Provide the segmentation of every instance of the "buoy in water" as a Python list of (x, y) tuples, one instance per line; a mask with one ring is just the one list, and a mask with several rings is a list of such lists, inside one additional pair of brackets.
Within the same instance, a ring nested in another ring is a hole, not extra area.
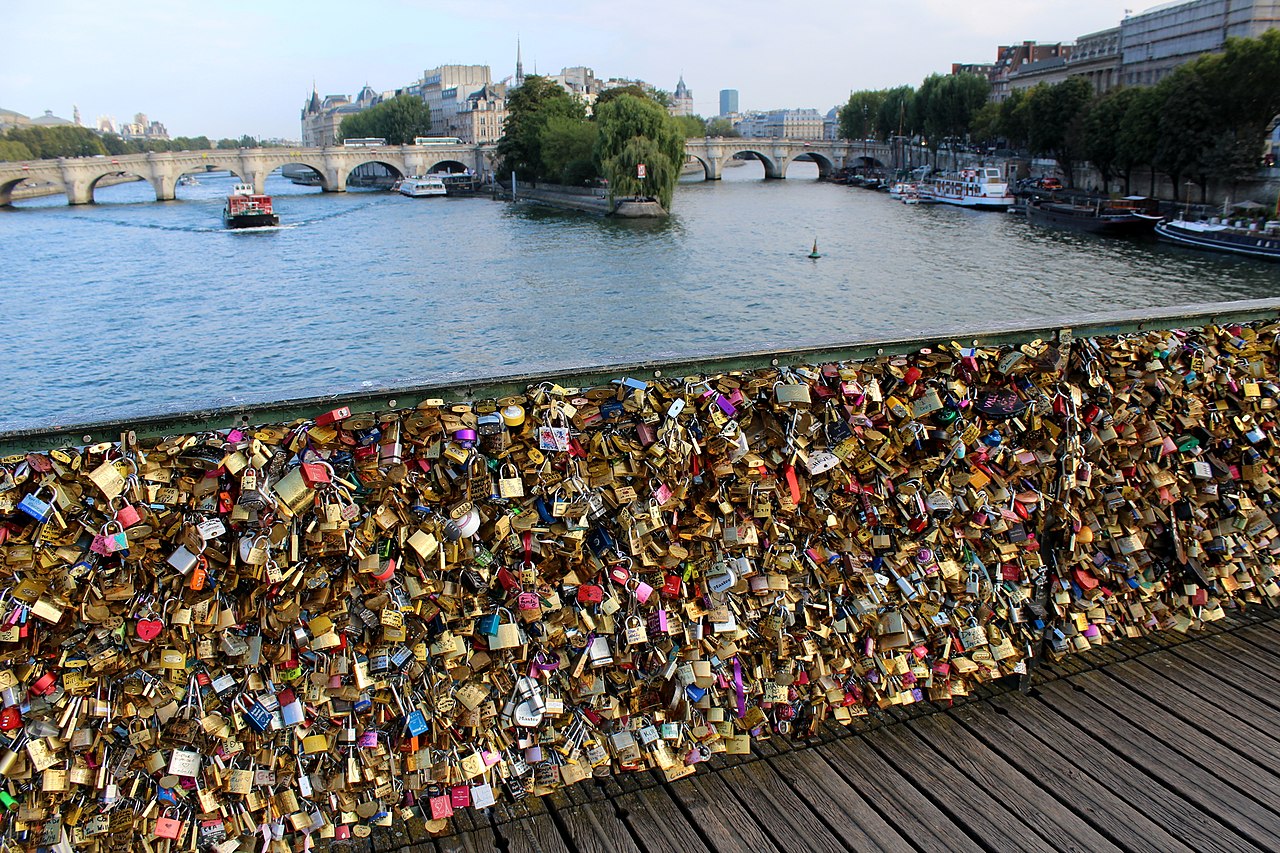
[(807, 256), (811, 259), (818, 259), (822, 256), (818, 251), (816, 237), (811, 251), (811, 253)]

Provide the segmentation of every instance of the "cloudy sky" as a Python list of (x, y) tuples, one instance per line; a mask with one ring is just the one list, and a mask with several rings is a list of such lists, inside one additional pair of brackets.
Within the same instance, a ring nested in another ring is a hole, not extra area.
[(1142, 0), (836, 0), (804, 3), (752, 0), (725, 2), (651, 0), (647, 2), (495, 0), (436, 2), (432, 0), (310, 0), (305, 3), (264, 0), (6, 0), (1, 6), (6, 38), (0, 57), (0, 107), (34, 116), (49, 110), (69, 119), (76, 104), (86, 125), (105, 114), (123, 120), (140, 111), (165, 123), (172, 135), (300, 137), (299, 112), (314, 82), (321, 93), (353, 93), (366, 82), (379, 91), (403, 86), (437, 64), (489, 64), (496, 81), (513, 73), (517, 34), (522, 42), (525, 71), (557, 72), (566, 65), (589, 65), (599, 77), (632, 76), (672, 90), (682, 72), (702, 115), (717, 113), (719, 89), (738, 88), (741, 108), (816, 107), (824, 111), (847, 98), (850, 90), (919, 82), (928, 73), (948, 70), (952, 61), (991, 61), (997, 44), (1026, 40), (1063, 41), (1117, 24), (1128, 7), (1139, 13), (1156, 4)]

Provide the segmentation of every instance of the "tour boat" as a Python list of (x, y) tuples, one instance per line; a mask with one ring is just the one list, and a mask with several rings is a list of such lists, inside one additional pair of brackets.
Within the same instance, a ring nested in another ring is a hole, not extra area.
[(190, 186), (199, 185), (199, 182), (194, 175), (187, 174), (180, 177), (177, 182), (177, 186)]
[(1015, 203), (1015, 199), (1008, 189), (1008, 185), (1001, 178), (999, 169), (992, 167), (981, 167), (976, 169), (962, 170), (953, 175), (936, 175), (920, 183), (919, 187), (920, 201), (925, 202), (937, 202), (978, 209), (995, 209), (1004, 210)]
[(443, 196), (447, 194), (447, 190), (443, 181), (437, 176), (427, 175), (429, 176), (415, 176), (403, 179), (400, 183), (398, 191), (403, 195), (416, 198), (422, 197)]
[(273, 212), (271, 196), (255, 194), (251, 184), (237, 183), (233, 188), (231, 194), (227, 199), (223, 213), (224, 223), (230, 228), (242, 228), (268, 226), (279, 225), (279, 217)]
[(1214, 218), (1207, 222), (1195, 222), (1182, 220), (1162, 221), (1155, 226), (1155, 232), (1158, 238), (1175, 244), (1202, 249), (1225, 252), (1272, 260), (1280, 260), (1280, 221), (1269, 221), (1261, 228), (1254, 226), (1246, 227), (1234, 226)]
[(1161, 220), (1152, 201), (1141, 197), (1129, 197), (1121, 200), (1101, 200), (1091, 204), (1078, 204), (1035, 198), (1028, 200), (1025, 210), (1028, 221), (1038, 225), (1065, 227), (1102, 235), (1119, 236), (1147, 233)]

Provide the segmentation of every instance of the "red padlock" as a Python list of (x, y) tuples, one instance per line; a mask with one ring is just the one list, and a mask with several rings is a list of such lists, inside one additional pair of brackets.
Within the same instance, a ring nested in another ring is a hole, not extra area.
[(332, 478), (329, 466), (323, 463), (313, 462), (311, 463), (304, 463), (300, 465), (300, 473), (304, 481), (308, 486), (312, 488), (332, 482)]
[(584, 605), (600, 603), (603, 599), (603, 590), (599, 585), (593, 584), (586, 584), (579, 586), (577, 592), (577, 599), (579, 603)]
[(28, 689), (29, 693), (39, 696), (47, 695), (53, 691), (56, 683), (56, 675), (52, 672), (46, 672), (33, 682)]
[(328, 426), (351, 416), (351, 411), (349, 407), (341, 407), (320, 415), (316, 417), (315, 422), (317, 426)]
[(680, 597), (682, 589), (682, 578), (678, 575), (672, 574), (667, 576), (661, 590), (664, 596), (671, 598), (675, 598)]
[(23, 724), (23, 722), (20, 711), (17, 706), (10, 706), (0, 711), (0, 731), (8, 732), (20, 728)]

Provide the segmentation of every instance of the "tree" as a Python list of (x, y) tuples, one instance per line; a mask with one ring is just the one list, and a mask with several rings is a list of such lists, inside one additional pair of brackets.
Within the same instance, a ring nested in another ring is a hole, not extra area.
[(848, 102), (838, 110), (838, 126), (837, 135), (842, 139), (863, 139), (871, 137), (874, 132), (881, 108), (886, 98), (886, 90), (862, 90), (851, 93)]
[(614, 99), (624, 95), (628, 95), (642, 99), (656, 100), (653, 90), (644, 88), (638, 84), (628, 84), (628, 85), (611, 88), (600, 92), (593, 105), (593, 113)]
[(412, 144), (415, 137), (430, 135), (432, 127), (430, 109), (422, 99), (408, 94), (403, 94), (345, 118), (340, 125), (340, 139), (361, 138), (382, 138), (392, 145)]
[(1022, 90), (1014, 90), (1000, 104), (1000, 132), (1007, 145), (1012, 148), (1026, 148), (1029, 142), (1029, 100)]
[(12, 129), (4, 136), (8, 141), (20, 143), (30, 152), (33, 158), (45, 159), (63, 157), (84, 157), (107, 153), (102, 141), (94, 132), (87, 128), (75, 126), (57, 126), (51, 127), (32, 126)]
[(972, 123), (971, 132), (973, 139), (988, 142), (993, 142), (1002, 138), (1001, 125), (1000, 104), (989, 100), (975, 113)]
[(1202, 198), (1210, 167), (1208, 161), (1209, 151), (1214, 142), (1215, 122), (1211, 100), (1214, 94), (1209, 91), (1205, 80), (1194, 66), (1184, 66), (1177, 69), (1156, 86), (1159, 102), (1158, 136), (1152, 164), (1171, 178), (1174, 188), (1175, 196), (1179, 195), (1183, 177), (1193, 177), (1202, 187)]
[(1028, 125), (1030, 148), (1036, 153), (1055, 158), (1067, 177), (1068, 184), (1072, 183), (1073, 164), (1083, 157), (1081, 152), (1083, 132), (1081, 125), (1086, 107), (1094, 96), (1092, 85), (1080, 77), (1072, 77), (1053, 85), (1039, 84), (1028, 93)]
[(1159, 118), (1161, 95), (1155, 88), (1134, 89), (1120, 124), (1116, 148), (1116, 166), (1125, 179), (1126, 194), (1130, 191), (1132, 169), (1144, 164), (1151, 167), (1153, 187), (1155, 169), (1154, 164), (1156, 147), (1159, 140)]
[(733, 125), (729, 119), (716, 117), (708, 121), (705, 132), (707, 136), (733, 138), (740, 137), (740, 133)]
[(703, 137), (707, 135), (707, 121), (700, 116), (692, 115), (694, 116), (680, 116), (674, 117), (676, 122), (679, 127), (682, 134), (685, 138)]
[[(594, 113), (599, 129), (596, 145), (596, 158), (609, 182), (613, 194), (638, 194), (642, 191), (658, 198), (663, 207), (669, 209), (684, 154), (684, 139), (678, 125), (662, 106), (651, 100), (625, 95), (612, 100)], [(638, 163), (644, 163), (648, 176), (638, 189), (634, 172)]]
[(36, 159), (29, 148), (22, 142), (4, 139), (0, 139), (0, 161), (16, 161)]
[(215, 147), (220, 150), (233, 150), (241, 147), (239, 141), (231, 138), (221, 138)]
[[(585, 110), (582, 104), (556, 83), (543, 76), (531, 75), (525, 79), (524, 84), (514, 91), (507, 102), (508, 114), (504, 124), (504, 134), (497, 146), (500, 174), (508, 174), (514, 171), (519, 179), (528, 181), (544, 177), (545, 164), (541, 149), (543, 130), (552, 118), (561, 117), (580, 121), (585, 119)], [(557, 180), (560, 175), (555, 175), (551, 180)]]
[(1088, 105), (1082, 121), (1082, 153), (1100, 173), (1105, 185), (1109, 185), (1112, 178), (1124, 178), (1127, 190), (1129, 180), (1128, 170), (1124, 168), (1120, 149), (1121, 128), (1126, 115), (1134, 103), (1138, 90), (1129, 87), (1112, 91)]
[(543, 163), (542, 175), (566, 185), (582, 185), (593, 182), (599, 174), (594, 157), (594, 151), (598, 130), (597, 123), (563, 116), (554, 116), (548, 120), (541, 132), (540, 146)]
[(916, 91), (910, 86), (901, 86), (886, 90), (876, 115), (875, 127), (878, 138), (885, 139), (902, 135), (910, 137), (916, 132), (912, 107)]
[[(611, 197), (628, 196), (655, 196), (665, 209), (670, 210), (675, 185), (679, 176), (678, 160), (673, 161), (657, 142), (647, 137), (638, 136), (627, 139), (616, 155), (604, 161), (603, 169), (609, 180)], [(642, 179), (637, 176), (639, 164), (644, 164), (647, 176)]]

